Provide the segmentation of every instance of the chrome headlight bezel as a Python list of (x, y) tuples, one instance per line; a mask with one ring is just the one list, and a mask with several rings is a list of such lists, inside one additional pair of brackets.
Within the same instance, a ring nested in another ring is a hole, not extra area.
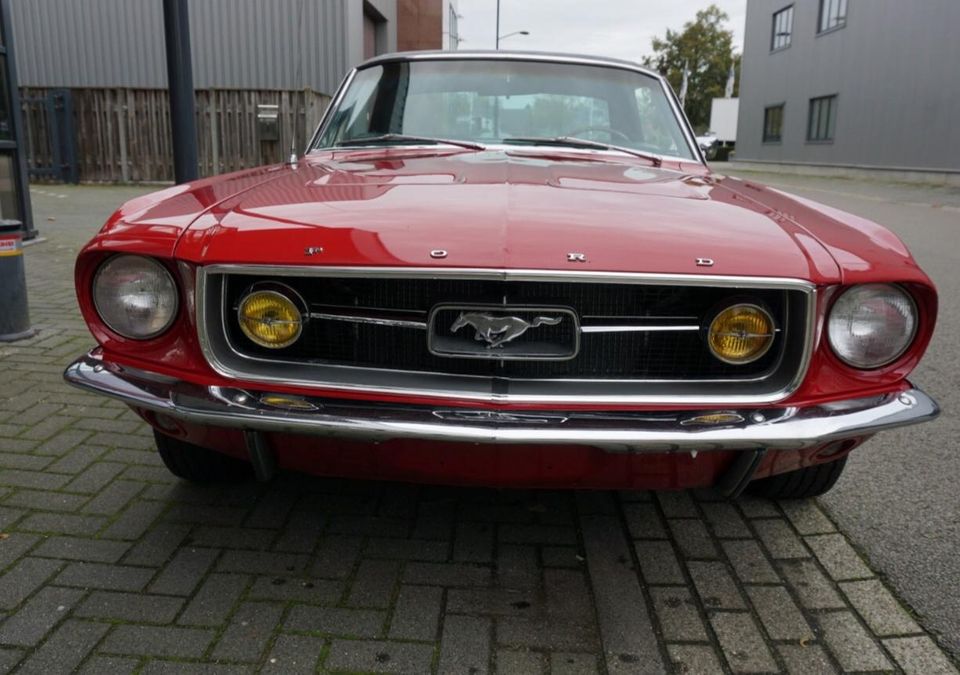
[[(844, 364), (858, 370), (876, 370), (890, 365), (898, 361), (907, 353), (914, 342), (919, 328), (919, 314), (916, 301), (908, 291), (898, 284), (886, 283), (867, 283), (849, 287), (841, 292), (833, 302), (826, 319), (825, 329), (827, 340), (834, 355)], [(896, 311), (898, 301), (907, 311), (901, 314), (908, 329), (901, 336), (887, 336), (899, 339), (895, 349), (890, 350), (880, 358), (869, 358), (865, 353), (857, 354), (841, 341), (849, 336), (839, 334), (845, 324), (849, 325), (851, 313), (864, 306), (864, 299), (884, 302), (883, 294), (895, 301), (887, 303)], [(847, 312), (846, 318), (838, 316), (838, 312)]]
[[(139, 341), (149, 340), (158, 337), (168, 331), (174, 323), (178, 315), (180, 302), (179, 288), (173, 275), (162, 263), (152, 257), (134, 254), (117, 254), (108, 258), (101, 263), (93, 278), (91, 286), (91, 295), (94, 307), (99, 318), (109, 330), (122, 338)], [(156, 296), (161, 300), (156, 303), (155, 311), (164, 312), (160, 316), (163, 321), (153, 322), (149, 330), (139, 331), (133, 330), (117, 312), (123, 311), (122, 306), (109, 307), (106, 303), (110, 300), (119, 301), (120, 293), (111, 298), (107, 296), (108, 291), (104, 287), (105, 275), (123, 263), (134, 263), (142, 266), (141, 270), (147, 273), (156, 274), (155, 278), (163, 288)]]

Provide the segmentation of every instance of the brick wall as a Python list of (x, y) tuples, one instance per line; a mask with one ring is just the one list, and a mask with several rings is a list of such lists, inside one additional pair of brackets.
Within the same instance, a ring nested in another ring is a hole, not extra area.
[(398, 0), (397, 9), (397, 51), (413, 51), (418, 50), (441, 49), (443, 40), (442, 15), (444, 3), (440, 0)]

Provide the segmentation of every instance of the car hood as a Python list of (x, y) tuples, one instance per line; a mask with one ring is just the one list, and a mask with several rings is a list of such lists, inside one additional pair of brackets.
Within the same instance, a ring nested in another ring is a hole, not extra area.
[(520, 149), (472, 152), (394, 148), (315, 155), (215, 204), (197, 216), (177, 246), (177, 257), (202, 264), (231, 263), (287, 265), (431, 266), (793, 277), (828, 283), (841, 278), (837, 262), (819, 240), (780, 209), (771, 208), (736, 182), (715, 177), (697, 167), (693, 173), (674, 168), (655, 168), (636, 158), (612, 159), (609, 153), (548, 152)]

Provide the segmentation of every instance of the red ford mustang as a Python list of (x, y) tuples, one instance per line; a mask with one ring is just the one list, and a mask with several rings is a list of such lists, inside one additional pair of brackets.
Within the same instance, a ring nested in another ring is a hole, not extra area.
[(302, 159), (175, 187), (126, 203), (78, 256), (76, 282), (81, 310), (100, 346), (69, 366), (68, 381), (122, 400), (153, 426), (160, 455), (175, 475), (202, 482), (251, 470), (265, 480), (279, 467), (329, 475), (482, 485), (661, 489), (711, 486), (732, 497), (745, 489), (781, 499), (821, 494), (835, 483), (850, 451), (878, 431), (933, 419), (937, 404), (906, 379), (928, 346), (937, 313), (937, 291), (896, 236), (872, 222), (753, 183), (717, 175), (706, 166), (676, 99), (663, 78), (633, 64), (602, 59), (532, 54), (454, 52), (391, 55), (366, 62), (347, 76)]

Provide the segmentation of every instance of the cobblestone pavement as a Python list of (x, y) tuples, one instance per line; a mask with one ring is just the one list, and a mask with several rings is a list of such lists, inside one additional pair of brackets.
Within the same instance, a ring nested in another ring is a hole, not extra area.
[(960, 368), (960, 339), (960, 214), (960, 187), (928, 186), (862, 181), (830, 177), (807, 177), (767, 174), (741, 175), (879, 222), (903, 238), (925, 272), (930, 275), (939, 290), (940, 304), (936, 331), (926, 355), (911, 378), (940, 403), (944, 413), (933, 423), (885, 432), (869, 442), (862, 451), (853, 453), (837, 485), (820, 502), (848, 537), (922, 619), (927, 628), (936, 632), (955, 658), (960, 658), (960, 593), (943, 593), (960, 579), (960, 500), (957, 496), (957, 477), (960, 473), (960, 455), (957, 451), (960, 429)]
[(284, 475), (272, 483), (203, 488), (177, 481), (161, 466), (147, 428), (121, 405), (68, 388), (59, 377), (66, 363), (92, 343), (77, 313), (71, 285), (72, 257), (114, 205), (138, 192), (132, 189), (47, 187), (33, 193), (38, 224), (48, 241), (27, 249), (31, 315), (40, 334), (0, 350), (0, 671), (118, 673), (347, 671), (485, 673), (825, 672), (886, 671), (956, 673), (956, 667), (878, 578), (814, 501), (776, 503), (750, 499), (727, 503), (708, 494), (502, 491), (363, 482)]

